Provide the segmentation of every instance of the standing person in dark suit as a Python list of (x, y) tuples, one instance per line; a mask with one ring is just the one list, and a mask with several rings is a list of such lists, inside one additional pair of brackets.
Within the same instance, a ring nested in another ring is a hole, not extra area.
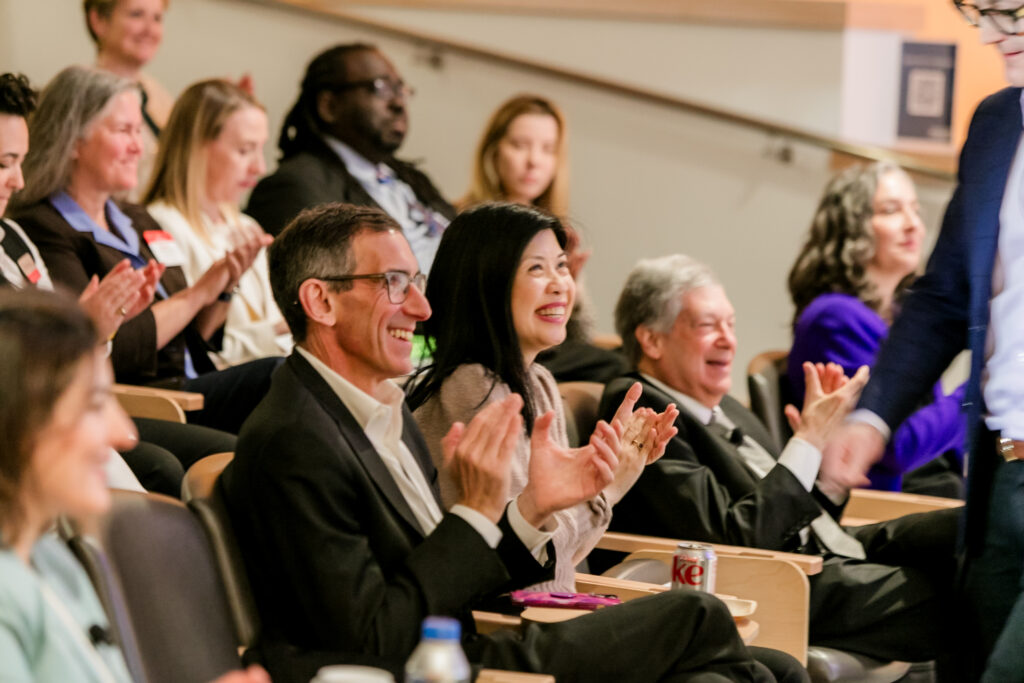
[(271, 279), (276, 299), (296, 341), (296, 350), (276, 374), (270, 391), (243, 428), (235, 458), (220, 481), (265, 627), (260, 650), (275, 680), (307, 680), (321, 663), (368, 658), (399, 666), (416, 645), (421, 620), (430, 613), (463, 618), (463, 644), (471, 661), (501, 668), (552, 673), (561, 681), (763, 681), (773, 677), (751, 660), (722, 604), (711, 595), (687, 591), (671, 591), (548, 628), (529, 626), (520, 634), (475, 635), (468, 609), (485, 595), (551, 578), (556, 552), (542, 531), (551, 513), (592, 497), (611, 480), (614, 457), (564, 458), (550, 439), (533, 450), (534, 461), (561, 462), (578, 484), (564, 488), (545, 477), (531, 479), (526, 486), (537, 505), (518, 508), (526, 523), (518, 525), (508, 511), (509, 462), (522, 429), (522, 399), (516, 394), (490, 404), (467, 425), (457, 423), (444, 439), (444, 450), (460, 495), (451, 511), (443, 514), (431, 457), (393, 378), (409, 373), (412, 329), (430, 315), (417, 262), (397, 223), (379, 210), (332, 204), (305, 211), (276, 239), (269, 251)]
[(357, 43), (336, 46), (316, 56), (307, 68), (298, 99), (285, 118), (279, 140), (282, 155), (279, 168), (254, 188), (246, 212), (269, 232), (276, 235), (303, 209), (331, 201), (381, 208), (400, 224), (424, 273), (428, 272), (443, 231), (456, 212), (425, 175), (411, 164), (394, 157), (408, 130), (406, 103), (414, 91), (405, 84), (389, 60), (373, 45)]
[(848, 467), (846, 481), (855, 484), (865, 478), (863, 472), (881, 457), (889, 437), (914, 410), (918, 395), (936, 381), (960, 350), (971, 349), (971, 370), (964, 403), (968, 415), (966, 448), (968, 455), (965, 575), (967, 622), (961, 630), (969, 651), (964, 679), (994, 682), (1024, 681), (1024, 498), (1024, 327), (1024, 208), (1024, 151), (1020, 149), (1024, 76), (1024, 23), (1019, 6), (1011, 9), (982, 0), (977, 6), (955, 3), (967, 19), (980, 29), (982, 42), (993, 44), (1004, 58), (1007, 78), (1013, 86), (986, 98), (975, 112), (960, 159), (957, 185), (924, 276), (914, 284), (875, 364), (875, 376), (866, 388), (856, 411), (830, 446)]
[(638, 372), (608, 384), (599, 414), (608, 416), (634, 381), (643, 382), (643, 393), (637, 404), (660, 410), (673, 401), (679, 408), (678, 431), (660, 460), (647, 467), (638, 481), (616, 506), (611, 528), (634, 533), (825, 555), (824, 569), (811, 579), (810, 642), (886, 659), (921, 662), (941, 654), (946, 631), (946, 598), (952, 582), (957, 510), (910, 516), (898, 521), (845, 530), (837, 523), (847, 492), (830, 485), (827, 462), (823, 462), (820, 449), (831, 431), (839, 424), (867, 377), (865, 368), (846, 384), (838, 367), (804, 366), (808, 389), (802, 413), (787, 408), (796, 435), (779, 454), (763, 424), (748, 410), (728, 396), (736, 344), (733, 309), (723, 289), (708, 267), (680, 254), (640, 262), (629, 275), (616, 308), (616, 327)]

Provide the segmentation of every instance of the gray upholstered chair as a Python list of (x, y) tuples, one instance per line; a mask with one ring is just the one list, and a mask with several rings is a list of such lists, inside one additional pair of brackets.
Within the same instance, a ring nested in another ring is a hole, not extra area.
[(179, 501), (161, 495), (114, 490), (112, 509), (99, 521), (94, 540), (75, 533), (68, 542), (85, 565), (119, 634), (130, 634), (138, 653), (132, 652), (128, 642), (122, 639), (130, 669), (137, 654), (135, 679), (151, 683), (205, 683), (241, 665), (238, 648), (239, 641), (223, 583), (210, 541), (196, 517)]

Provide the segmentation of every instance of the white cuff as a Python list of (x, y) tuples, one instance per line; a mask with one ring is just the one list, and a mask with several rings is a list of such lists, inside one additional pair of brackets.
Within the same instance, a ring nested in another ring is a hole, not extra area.
[(891, 436), (891, 430), (885, 421), (872, 411), (863, 408), (852, 411), (846, 418), (845, 422), (856, 422), (868, 424), (876, 429), (881, 435), (887, 444)]
[(539, 530), (524, 519), (518, 506), (518, 499), (514, 499), (507, 509), (509, 523), (513, 531), (538, 562), (544, 564), (547, 560), (547, 544), (551, 539), (558, 525), (556, 519), (552, 517), (553, 526), (547, 530)]
[(493, 549), (497, 547), (502, 537), (502, 533), (499, 527), (484, 515), (476, 510), (464, 505), (456, 504), (450, 510), (451, 513), (461, 517), (476, 530), (487, 544)]
[(819, 449), (801, 438), (794, 437), (789, 440), (780, 456), (778, 462), (792, 472), (806, 490), (810, 491), (813, 487), (821, 465), (822, 454)]

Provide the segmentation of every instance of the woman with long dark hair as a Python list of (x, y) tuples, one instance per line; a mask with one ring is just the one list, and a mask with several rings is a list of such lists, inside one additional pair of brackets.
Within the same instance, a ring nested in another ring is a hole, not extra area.
[[(562, 342), (576, 292), (565, 253), (566, 232), (558, 219), (529, 207), (491, 202), (461, 213), (450, 225), (441, 242), (426, 292), (433, 314), (423, 325), (433, 357), (409, 398), (437, 465), (442, 467), (440, 440), (454, 422), (466, 422), (486, 404), (514, 393), (522, 395), (525, 428), (514, 462), (510, 498), (514, 500), (529, 480), (531, 437), (537, 433), (550, 433), (569, 459), (581, 455), (568, 447), (564, 414), (556, 383), (548, 370), (534, 361), (538, 353)], [(593, 448), (595, 439), (614, 445), (618, 462), (615, 480), (593, 499), (557, 514), (553, 539), (558, 559), (554, 588), (572, 591), (574, 566), (590, 552), (610, 521), (612, 507), (639, 477), (644, 465), (660, 456), (668, 439), (674, 432), (674, 408), (659, 416), (648, 410), (631, 411), (640, 391), (638, 384), (624, 403), (612, 425), (601, 423), (581, 453)], [(442, 501), (452, 505), (452, 486), (442, 479)]]
[[(802, 362), (832, 362), (841, 365), (849, 376), (861, 365), (871, 365), (899, 308), (899, 301), (920, 268), (925, 230), (913, 182), (901, 168), (887, 162), (848, 169), (830, 181), (820, 202), (807, 239), (789, 275), (789, 289), (796, 309), (793, 345), (788, 358), (788, 376), (796, 402), (802, 401), (804, 388)], [(962, 449), (966, 425), (960, 407), (963, 397), (963, 385), (947, 396), (939, 383), (928, 398), (930, 403), (919, 410), (892, 435), (884, 457), (868, 473), (873, 488), (891, 490), (904, 489), (904, 476), (917, 468), (928, 467), (908, 477), (906, 490), (962, 498)]]

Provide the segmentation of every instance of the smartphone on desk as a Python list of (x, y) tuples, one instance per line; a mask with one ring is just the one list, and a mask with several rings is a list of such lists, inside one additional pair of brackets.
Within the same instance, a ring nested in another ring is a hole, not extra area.
[(595, 610), (601, 607), (620, 604), (621, 600), (613, 595), (590, 593), (552, 592), (521, 590), (516, 590), (511, 593), (512, 602), (527, 607), (558, 607), (589, 610)]

